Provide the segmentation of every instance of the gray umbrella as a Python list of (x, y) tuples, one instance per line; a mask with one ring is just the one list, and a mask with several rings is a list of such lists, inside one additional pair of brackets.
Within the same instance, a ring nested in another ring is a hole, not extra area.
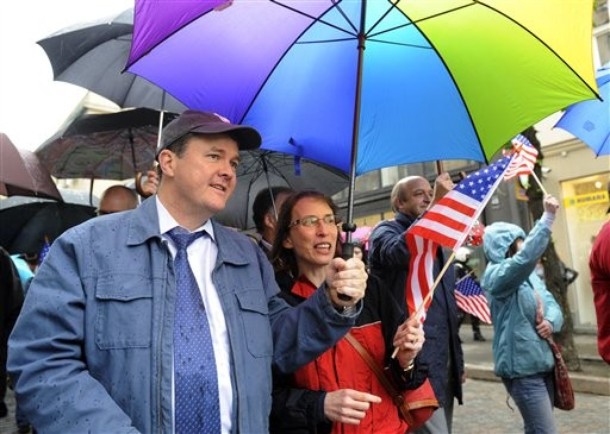
[(65, 28), (37, 42), (45, 51), (51, 63), (55, 80), (71, 83), (85, 88), (114, 102), (122, 108), (135, 107), (142, 107), (179, 113), (187, 109), (184, 105), (161, 89), (148, 81), (130, 73), (122, 72), (126, 63), (130, 47), (133, 28), (133, 9), (129, 9), (116, 16), (85, 24), (79, 24)]
[[(138, 108), (107, 114), (87, 115), (74, 120), (41, 145), (35, 152), (52, 175), (59, 178), (125, 179), (135, 176), (137, 172), (146, 171), (153, 166), (157, 141), (159, 112), (148, 108)], [(166, 113), (164, 119), (166, 123), (175, 118), (176, 114)]]
[(54, 182), (46, 168), (43, 166), (34, 153), (24, 150), (18, 150), (5, 133), (0, 133), (0, 194), (5, 196), (22, 195), (52, 198), (61, 200), (61, 196)]
[(241, 161), (237, 175), (237, 186), (226, 207), (221, 213), (217, 214), (216, 219), (225, 225), (244, 230), (254, 229), (254, 223), (252, 219), (252, 204), (259, 191), (276, 186), (286, 186), (296, 190), (315, 189), (328, 195), (332, 195), (348, 187), (348, 176), (338, 169), (306, 159), (283, 153), (265, 150), (256, 150), (240, 152)]

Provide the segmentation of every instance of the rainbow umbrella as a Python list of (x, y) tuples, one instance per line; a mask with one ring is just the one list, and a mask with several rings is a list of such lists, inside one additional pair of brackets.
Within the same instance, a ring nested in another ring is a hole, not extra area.
[(592, 53), (592, 0), (373, 0), (284, 1), (276, 0), (240, 1), (180, 1), (136, 0), (134, 31), (127, 70), (141, 76), (165, 89), (190, 108), (221, 113), (232, 121), (252, 125), (261, 132), (265, 149), (293, 154), (339, 168), (350, 175), (347, 218), (351, 222), (356, 175), (384, 167), (417, 162), (454, 159), (489, 161), (499, 148), (519, 132), (572, 103), (596, 97)]

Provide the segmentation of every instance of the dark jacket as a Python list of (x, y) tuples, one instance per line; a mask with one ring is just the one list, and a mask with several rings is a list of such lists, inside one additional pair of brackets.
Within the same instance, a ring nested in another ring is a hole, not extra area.
[[(328, 382), (336, 383), (334, 390), (346, 388), (365, 391), (378, 395), (383, 394), (375, 376), (358, 354), (344, 338), (334, 348), (328, 351), (316, 360), (293, 375), (284, 375), (274, 372), (274, 387), (270, 429), (271, 434), (289, 434), (330, 433), (333, 427), (324, 415), (324, 399), (326, 394), (325, 390), (313, 390), (294, 387), (295, 378), (306, 379), (309, 384)], [(404, 373), (396, 360), (390, 357), (394, 348), (392, 343), (397, 327), (405, 320), (404, 313), (392, 297), (387, 294), (376, 278), (369, 278), (362, 311), (351, 332), (373, 356), (381, 357), (379, 363), (388, 368), (389, 377), (397, 389), (415, 388), (425, 381), (425, 376), (419, 376)], [(376, 404), (376, 408), (371, 409), (371, 415), (362, 421), (360, 426), (351, 426), (343, 425), (339, 430), (343, 432), (385, 432), (398, 427), (404, 432), (408, 426), (399, 420), (397, 412), (388, 397), (386, 405)], [(276, 279), (281, 289), (281, 295), (290, 305), (297, 305), (306, 299), (291, 292), (296, 281), (286, 273), (276, 273)], [(380, 333), (384, 342), (380, 344)]]
[[(441, 407), (454, 397), (462, 404), (462, 391), (461, 380), (464, 370), (463, 354), (458, 333), (457, 308), (454, 295), (455, 280), (453, 267), (449, 267), (435, 291), (432, 302), (428, 310), (424, 324), (425, 342), (418, 356), (417, 370), (426, 371)], [(394, 220), (383, 221), (373, 230), (369, 242), (369, 265), (371, 274), (379, 278), (403, 308), (407, 309), (405, 289), (410, 256), (405, 239), (405, 232), (415, 220), (402, 213), (397, 213)], [(449, 256), (439, 249), (435, 263), (434, 272), (436, 277)], [(451, 361), (451, 376), (449, 379), (447, 367), (449, 360)]]

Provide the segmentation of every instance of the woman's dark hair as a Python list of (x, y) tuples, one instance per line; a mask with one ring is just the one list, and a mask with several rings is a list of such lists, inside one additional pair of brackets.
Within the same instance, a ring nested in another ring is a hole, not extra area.
[(506, 253), (505, 258), (509, 258), (513, 256), (518, 252), (518, 248), (517, 245), (519, 240), (523, 240), (523, 238), (519, 237), (512, 242), (508, 249)]
[[(305, 198), (314, 198), (326, 203), (331, 209), (334, 215), (338, 215), (338, 208), (329, 196), (327, 196), (320, 192), (313, 190), (306, 190), (292, 193), (286, 198), (279, 211), (276, 236), (270, 254), (271, 262), (276, 272), (284, 271), (289, 273), (296, 278), (299, 274), (295, 255), (293, 249), (288, 249), (283, 246), (283, 243), (288, 236), (290, 229), (290, 224), (292, 221), (292, 212), (296, 204), (301, 200)], [(338, 235), (337, 248), (337, 254), (340, 254), (339, 236)]]

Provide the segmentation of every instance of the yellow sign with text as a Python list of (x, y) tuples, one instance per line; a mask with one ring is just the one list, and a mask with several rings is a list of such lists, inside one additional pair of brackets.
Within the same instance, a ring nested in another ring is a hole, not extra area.
[(590, 193), (564, 198), (564, 205), (566, 208), (571, 207), (581, 207), (601, 203), (605, 203), (609, 201), (609, 196), (608, 191), (602, 191), (598, 192)]

